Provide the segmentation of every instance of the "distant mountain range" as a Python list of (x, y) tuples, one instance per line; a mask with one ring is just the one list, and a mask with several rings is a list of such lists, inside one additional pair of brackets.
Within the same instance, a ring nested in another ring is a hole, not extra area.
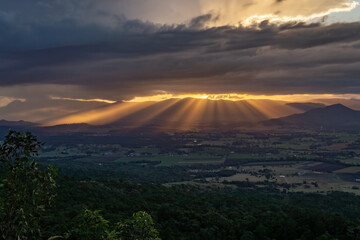
[(327, 105), (320, 103), (314, 103), (308, 102), (310, 103), (287, 103), (286, 105), (296, 108), (303, 111), (310, 111), (308, 110), (324, 107)]
[(30, 126), (34, 126), (38, 125), (36, 123), (28, 122), (22, 120), (18, 121), (8, 121), (3, 119), (1, 120), (0, 121), (0, 127), (3, 126), (10, 127), (14, 126), (13, 127), (21, 126), (20, 127)]
[(273, 119), (262, 122), (268, 126), (295, 126), (304, 127), (319, 128), (324, 127), (328, 128), (351, 127), (360, 127), (360, 112), (347, 107), (341, 104), (334, 104), (336, 105), (327, 106), (322, 108), (318, 108), (310, 110), (304, 113), (291, 115), (286, 117), (282, 117), (277, 119)]

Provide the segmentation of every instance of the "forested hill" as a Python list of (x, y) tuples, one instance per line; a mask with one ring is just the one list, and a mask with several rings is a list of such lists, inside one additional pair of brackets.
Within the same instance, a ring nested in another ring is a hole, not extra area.
[(303, 239), (357, 239), (360, 235), (360, 214), (359, 197), (351, 194), (335, 192), (327, 195), (294, 193), (281, 193), (274, 190), (238, 190), (210, 188), (205, 188), (187, 185), (173, 185), (172, 187), (155, 184), (141, 184), (113, 181), (93, 181), (85, 173), (76, 176), (76, 180), (71, 177), (62, 176), (58, 181), (59, 186), (58, 201), (55, 209), (50, 210), (44, 221), (47, 228), (48, 235), (60, 233), (66, 230), (74, 216), (85, 207), (92, 209), (100, 209), (103, 217), (111, 221), (117, 221), (129, 217), (132, 212), (143, 210), (151, 214), (162, 239), (171, 240), (185, 239), (198, 240), (239, 239), (276, 239), (280, 240)]

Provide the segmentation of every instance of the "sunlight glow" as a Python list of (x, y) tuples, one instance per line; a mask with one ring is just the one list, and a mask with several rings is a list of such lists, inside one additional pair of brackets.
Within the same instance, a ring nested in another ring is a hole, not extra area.
[(330, 100), (329, 104), (336, 99), (347, 99), (354, 100), (354, 105), (359, 105), (356, 99), (360, 99), (360, 95), (354, 94), (304, 94), (282, 95), (260, 95), (238, 94), (234, 93), (226, 94), (205, 94), (201, 93), (177, 95), (164, 92), (163, 94), (151, 96), (136, 97), (131, 100), (108, 105), (91, 110), (68, 115), (45, 124), (46, 126), (79, 123), (86, 123), (94, 125), (104, 125), (109, 124), (132, 129), (133, 128), (149, 127), (156, 126), (168, 130), (182, 131), (195, 130), (200, 126), (205, 126), (220, 127), (229, 124), (240, 124), (243, 122), (258, 122), (273, 118), (277, 118), (303, 112), (301, 109), (288, 104), (290, 102), (309, 102), (322, 103)]
[(281, 24), (287, 22), (307, 22), (338, 13), (343, 13), (353, 11), (359, 4), (359, 2), (354, 0), (319, 0), (315, 1), (307, 0), (296, 1), (296, 0), (279, 1), (279, 2), (272, 0), (253, 1), (225, 0), (220, 1), (216, 0), (200, 0), (202, 14), (206, 14), (210, 13), (215, 16), (213, 20), (206, 23), (206, 27), (211, 28), (211, 27), (232, 26), (238, 27), (241, 26), (249, 26), (256, 25), (264, 21)]
[(51, 96), (50, 99), (55, 100), (65, 100), (72, 101), (89, 102), (102, 102), (110, 104), (116, 103), (117, 101), (110, 100), (104, 99), (97, 99), (99, 98), (93, 99), (87, 99), (75, 98), (71, 98), (61, 97)]
[(126, 116), (141, 110), (142, 109), (148, 107), (152, 103), (138, 103), (126, 104), (121, 103), (117, 104), (111, 105), (105, 108), (91, 110), (67, 116), (48, 123), (45, 125), (58, 125), (62, 124), (83, 123), (88, 123), (92, 124), (97, 125), (107, 124), (120, 119)]
[(352, 99), (360, 99), (360, 94), (296, 94), (274, 95), (262, 95), (240, 94), (235, 93), (215, 94), (203, 94), (199, 93), (195, 94), (178, 94), (180, 95), (174, 94), (165, 93), (161, 94), (149, 96), (136, 97), (130, 100), (124, 101), (125, 102), (133, 102), (133, 103), (153, 101), (156, 102), (162, 101), (170, 99), (183, 99), (187, 98), (202, 99), (215, 100), (213, 101), (219, 100), (236, 101), (256, 99), (265, 99), (279, 101), (285, 101), (289, 102), (298, 101), (308, 101), (316, 99), (331, 99), (335, 98)]
[(209, 95), (205, 94), (192, 94), (176, 95), (165, 93), (163, 94), (161, 94), (149, 96), (136, 97), (130, 100), (124, 101), (125, 102), (143, 102), (152, 101), (157, 102), (166, 100), (171, 99), (182, 99), (187, 98), (204, 99), (208, 99), (209, 97)]
[(317, 18), (321, 18), (330, 14), (335, 13), (345, 12), (349, 12), (353, 10), (358, 6), (360, 5), (360, 3), (358, 2), (352, 1), (354, 2), (347, 3), (341, 8), (335, 8), (319, 13), (312, 14), (308, 16), (298, 15), (300, 16), (280, 16), (271, 14), (261, 15), (254, 15), (252, 16), (247, 18), (243, 23), (244, 26), (251, 26), (251, 25), (260, 23), (264, 21), (268, 21), (271, 23), (297, 22), (304, 22), (312, 20)]

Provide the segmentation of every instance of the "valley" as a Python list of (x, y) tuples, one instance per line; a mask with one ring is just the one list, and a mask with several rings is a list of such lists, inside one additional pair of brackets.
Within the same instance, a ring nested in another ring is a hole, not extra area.
[[(136, 179), (140, 182), (173, 183), (182, 182), (186, 179), (187, 184), (218, 185), (254, 188), (273, 188), (283, 191), (327, 193), (333, 191), (351, 192), (360, 195), (360, 135), (348, 132), (299, 130), (294, 133), (283, 129), (278, 131), (260, 132), (242, 132), (204, 133), (192, 132), (165, 134), (157, 136), (151, 136), (144, 134), (136, 134), (121, 136), (114, 136), (105, 144), (102, 137), (76, 136), (81, 144), (67, 142), (67, 136), (44, 138), (47, 143), (41, 153), (40, 161), (53, 164), (65, 169), (81, 168), (103, 171), (110, 171), (113, 179)], [(127, 175), (133, 173), (136, 177)], [(166, 175), (171, 175), (168, 181)]]

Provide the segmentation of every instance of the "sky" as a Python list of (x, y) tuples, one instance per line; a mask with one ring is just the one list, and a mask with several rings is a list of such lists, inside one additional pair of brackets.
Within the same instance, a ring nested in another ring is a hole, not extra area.
[(99, 107), (119, 101), (129, 101), (154, 96), (210, 96), (228, 94), (253, 97), (260, 96), (284, 96), (289, 100), (293, 97), (299, 102), (299, 96), (334, 97), (360, 98), (360, 1), (344, 0), (166, 0), (1, 0), (0, 5), (0, 118), (12, 120), (25, 120), (42, 122), (57, 117)]

